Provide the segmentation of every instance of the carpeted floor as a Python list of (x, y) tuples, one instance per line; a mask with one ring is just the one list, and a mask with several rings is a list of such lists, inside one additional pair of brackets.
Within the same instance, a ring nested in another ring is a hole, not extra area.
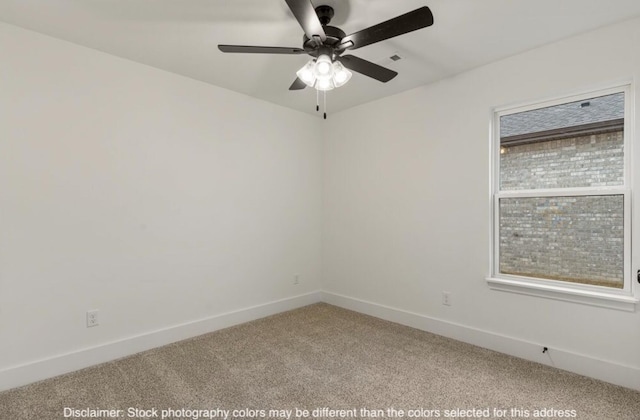
[(155, 418), (188, 419), (213, 418), (501, 418), (556, 418), (640, 420), (640, 392), (634, 391), (508, 356), (325, 304), (310, 306), (212, 333), (0, 394), (0, 419), (37, 420), (104, 418), (136, 419)]

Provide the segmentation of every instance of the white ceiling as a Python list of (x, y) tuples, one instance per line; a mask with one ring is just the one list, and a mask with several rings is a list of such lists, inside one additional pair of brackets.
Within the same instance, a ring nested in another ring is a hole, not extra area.
[[(18, 26), (186, 76), (304, 112), (315, 113), (315, 91), (308, 88), (302, 91), (288, 91), (297, 71), (309, 58), (304, 55), (222, 54), (216, 44), (230, 44), (301, 47), (303, 32), (283, 0), (0, 0), (0, 20)], [(335, 112), (445, 78), (526, 50), (602, 26), (640, 16), (640, 0), (313, 0), (314, 5), (328, 4), (334, 7), (336, 15), (331, 23), (349, 34), (426, 5), (433, 11), (435, 24), (431, 27), (352, 51), (352, 54), (398, 71), (399, 76), (385, 84), (356, 73), (347, 85), (328, 93), (329, 111)], [(395, 53), (403, 59), (395, 63), (388, 58)]]

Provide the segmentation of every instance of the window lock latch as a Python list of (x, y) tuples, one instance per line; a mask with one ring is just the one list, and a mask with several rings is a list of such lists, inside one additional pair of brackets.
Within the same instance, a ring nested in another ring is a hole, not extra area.
[(637, 280), (640, 284), (640, 270), (638, 270), (637, 273)]

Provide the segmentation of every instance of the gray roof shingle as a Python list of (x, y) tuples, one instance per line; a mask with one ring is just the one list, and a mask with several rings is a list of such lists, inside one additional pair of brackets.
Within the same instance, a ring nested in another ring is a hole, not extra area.
[[(519, 135), (576, 126), (619, 119), (624, 117), (624, 92), (609, 95), (543, 108), (502, 116), (500, 120), (500, 133), (502, 138)], [(589, 102), (588, 106), (582, 105)]]

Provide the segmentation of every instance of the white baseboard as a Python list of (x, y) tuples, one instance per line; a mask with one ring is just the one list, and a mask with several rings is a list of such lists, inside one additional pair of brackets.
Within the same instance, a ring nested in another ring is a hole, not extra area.
[(554, 348), (542, 355), (540, 343), (534, 343), (398, 309), (329, 292), (316, 291), (306, 294), (284, 299), (154, 331), (93, 347), (5, 369), (0, 372), (0, 391), (13, 388), (110, 361), (217, 330), (319, 302), (323, 302), (454, 339), (517, 357), (547, 365), (640, 391), (640, 369), (602, 360), (572, 352)]
[(317, 291), (306, 294), (238, 310), (138, 335), (113, 342), (60, 355), (18, 366), (8, 368), (0, 371), (0, 391), (22, 386), (38, 381), (117, 359), (154, 348), (214, 331), (308, 305), (321, 302), (321, 292)]
[(443, 336), (513, 356), (551, 366), (564, 370), (640, 391), (640, 369), (611, 362), (572, 352), (554, 348), (543, 354), (540, 350), (544, 347), (539, 344), (470, 327), (387, 306), (329, 292), (322, 292), (321, 300), (326, 303)]

